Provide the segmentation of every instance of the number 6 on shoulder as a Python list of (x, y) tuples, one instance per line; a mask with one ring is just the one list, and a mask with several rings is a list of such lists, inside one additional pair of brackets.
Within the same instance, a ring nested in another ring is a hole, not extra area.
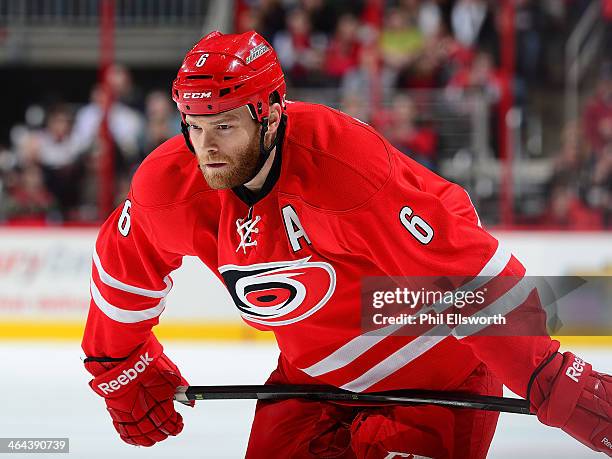
[(413, 215), (413, 211), (409, 206), (404, 206), (401, 210), (399, 215), (402, 225), (421, 243), (425, 245), (432, 241), (434, 234), (434, 230), (427, 222), (417, 215)]
[(118, 229), (121, 235), (125, 237), (128, 235), (131, 227), (131, 223), (129, 211), (131, 207), (131, 200), (126, 200), (119, 218), (118, 223)]

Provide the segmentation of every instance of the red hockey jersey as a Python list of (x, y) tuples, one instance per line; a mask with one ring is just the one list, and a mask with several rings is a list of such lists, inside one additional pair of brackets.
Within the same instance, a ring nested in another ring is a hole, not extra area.
[[(547, 335), (534, 337), (440, 336), (427, 333), (420, 337), (364, 333), (361, 327), (361, 280), (366, 276), (514, 276), (520, 280), (526, 272), (518, 260), (482, 228), (466, 191), (448, 182), (396, 150), (370, 126), (326, 106), (294, 102), (288, 104), (281, 145), (263, 189), (256, 196), (241, 187), (231, 190), (210, 190), (181, 136), (170, 139), (147, 157), (135, 175), (127, 201), (112, 214), (101, 229), (95, 248), (91, 287), (92, 299), (82, 347), (88, 356), (124, 357), (145, 340), (164, 309), (164, 299), (173, 285), (169, 273), (180, 266), (183, 255), (197, 255), (227, 287), (243, 319), (253, 327), (274, 332), (291, 382), (328, 384), (354, 391), (372, 391), (411, 388), (453, 390), (483, 360), (507, 386), (524, 397), (529, 377), (538, 364), (559, 347)], [(512, 306), (539, 303), (537, 292), (519, 281), (502, 294)], [(542, 315), (534, 314), (533, 321), (544, 321)], [(198, 290), (205, 299), (206, 290)]]

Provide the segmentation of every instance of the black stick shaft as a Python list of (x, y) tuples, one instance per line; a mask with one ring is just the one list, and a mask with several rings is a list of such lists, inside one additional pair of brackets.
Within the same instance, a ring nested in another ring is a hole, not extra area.
[(233, 386), (180, 386), (175, 395), (175, 400), (183, 402), (195, 400), (232, 399), (280, 400), (295, 398), (324, 401), (351, 402), (356, 404), (373, 405), (386, 405), (390, 404), (407, 405), (430, 404), (455, 408), (464, 408), (523, 414), (531, 414), (527, 401), (522, 399), (498, 397), (451, 392), (418, 390), (403, 390), (373, 393), (354, 393), (333, 387), (312, 385), (237, 385)]

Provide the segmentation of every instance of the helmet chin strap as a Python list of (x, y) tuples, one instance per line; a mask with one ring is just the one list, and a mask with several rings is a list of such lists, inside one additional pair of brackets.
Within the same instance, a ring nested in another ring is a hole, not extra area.
[(191, 152), (195, 155), (196, 153), (194, 148), (191, 142), (189, 134), (189, 130), (187, 125), (185, 121), (181, 121), (181, 131), (183, 135), (186, 145)]
[[(249, 179), (244, 182), (247, 183), (250, 181), (260, 172), (271, 153), (277, 145), (278, 141), (278, 132), (268, 148), (265, 147), (265, 136), (268, 130), (268, 125), (269, 117), (263, 117), (261, 121), (261, 128), (259, 146), (259, 157), (258, 162), (254, 170), (254, 172)], [(247, 107), (252, 118), (257, 121), (255, 109), (250, 103)]]
[(257, 165), (255, 168), (254, 172), (247, 182), (253, 179), (261, 170), (268, 159), (271, 153), (277, 145), (278, 137), (277, 134), (267, 149), (265, 146), (265, 136), (268, 130), (268, 118), (266, 117), (261, 120), (261, 128), (259, 146), (259, 157)]

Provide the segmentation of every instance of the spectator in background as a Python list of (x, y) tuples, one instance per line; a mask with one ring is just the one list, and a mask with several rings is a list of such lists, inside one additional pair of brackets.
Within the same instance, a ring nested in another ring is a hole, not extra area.
[(178, 113), (165, 92), (161, 91), (153, 91), (146, 96), (146, 128), (142, 152), (151, 152), (162, 143), (180, 132), (180, 117)]
[(612, 62), (607, 62), (602, 67), (600, 80), (597, 84), (596, 92), (587, 103), (583, 116), (583, 125), (587, 141), (593, 150), (597, 153), (601, 152), (606, 144), (612, 143)]
[[(90, 103), (80, 108), (77, 112), (73, 134), (74, 142), (79, 152), (83, 153), (89, 160), (85, 161), (85, 184), (81, 197), (82, 204), (79, 210), (83, 219), (97, 219), (97, 208), (99, 185), (98, 180), (101, 148), (100, 137), (101, 124), (108, 95), (99, 85), (92, 87)], [(136, 166), (142, 160), (143, 154), (141, 150), (145, 128), (144, 116), (139, 112), (119, 101), (115, 100), (109, 108), (108, 121), (114, 156), (115, 181), (116, 185), (115, 202), (120, 199), (118, 193), (123, 191), (122, 185), (128, 180)]]
[(437, 159), (436, 155), (437, 151), (438, 141), (437, 135), (434, 129), (417, 119), (417, 111), (414, 103), (408, 95), (399, 93), (393, 99), (391, 112), (378, 118), (376, 125), (396, 148), (428, 168), (435, 171), (437, 167)]
[(2, 200), (3, 213), (8, 223), (21, 224), (44, 224), (55, 218), (57, 203), (54, 197), (46, 188), (44, 184), (43, 175), (40, 168), (32, 163), (16, 173), (16, 180), (14, 186), (10, 189), (6, 198)]
[(483, 26), (488, 13), (488, 8), (485, 0), (458, 0), (455, 4), (452, 10), (451, 19), (453, 33), (457, 40), (465, 46), (472, 47), (476, 45), (481, 29)]
[(396, 71), (400, 71), (403, 68), (411, 64), (422, 49), (424, 45), (424, 37), (416, 24), (415, 10), (410, 10), (398, 8), (392, 8), (386, 13), (385, 22), (380, 39), (380, 48), (385, 64)]
[(340, 110), (349, 115), (363, 122), (368, 123), (370, 122), (370, 116), (369, 103), (363, 98), (361, 94), (347, 92), (341, 96), (340, 105)]
[(339, 18), (335, 32), (333, 37), (329, 43), (325, 55), (324, 70), (327, 76), (333, 79), (336, 85), (347, 72), (357, 67), (361, 44), (358, 37), (359, 23), (355, 17), (350, 14), (344, 14)]
[[(345, 73), (340, 86), (340, 91), (343, 97), (353, 97), (358, 96), (368, 108), (368, 111), (373, 107), (373, 91), (379, 91), (378, 96), (383, 100), (388, 98), (394, 85), (395, 75), (389, 68), (382, 66), (381, 60), (377, 48), (373, 46), (363, 46), (359, 54), (358, 67)], [(371, 117), (371, 113), (367, 112), (366, 120)]]
[[(470, 65), (461, 69), (452, 77), (447, 85), (445, 95), (450, 107), (459, 114), (465, 116), (470, 116), (488, 107), (488, 136), (489, 142), (488, 146), (491, 152), (498, 152), (499, 138), (499, 105), (502, 89), (502, 82), (499, 74), (494, 65), (493, 57), (487, 52), (481, 51), (475, 56)], [(485, 107), (481, 102), (485, 102)]]
[(550, 204), (547, 212), (544, 216), (542, 223), (555, 225), (570, 229), (597, 229), (603, 227), (603, 215), (601, 203), (594, 202), (588, 205), (587, 201), (594, 198), (590, 190), (593, 173), (592, 156), (589, 151), (588, 147), (582, 140), (582, 132), (578, 123), (570, 123), (563, 129), (561, 150), (554, 157), (553, 175), (549, 185)]
[(480, 45), (491, 51), (495, 41), (496, 33), (494, 16), (486, 0), (457, 0), (452, 9), (451, 18), (452, 30), (455, 37), (460, 43), (467, 47), (473, 48)]
[(516, 5), (515, 16), (515, 29), (517, 45), (516, 57), (517, 65), (517, 72), (520, 77), (525, 80), (527, 84), (531, 85), (543, 80), (541, 77), (542, 38), (541, 36), (545, 29), (544, 16), (542, 9), (541, 1), (533, 0), (515, 0)]
[(570, 230), (603, 229), (603, 219), (601, 213), (588, 208), (579, 198), (575, 188), (564, 182), (560, 182), (554, 184), (550, 192), (550, 206), (541, 223), (545, 225), (558, 226)]
[(461, 70), (469, 67), (475, 59), (476, 54), (474, 50), (465, 46), (455, 39), (454, 35), (443, 32), (437, 39), (443, 57), (445, 80), (445, 86), (456, 73)]
[(64, 219), (70, 219), (79, 199), (80, 181), (82, 174), (82, 170), (77, 149), (74, 144), (72, 134), (72, 114), (65, 106), (57, 106), (49, 110), (45, 129), (39, 135), (40, 146), (38, 160), (43, 172), (45, 184), (54, 197), (58, 204)]
[(421, 46), (411, 62), (403, 67), (398, 74), (397, 83), (397, 88), (422, 89), (430, 89), (443, 87), (454, 70), (455, 62), (455, 57), (461, 57), (460, 52), (462, 48), (449, 32), (443, 21), (442, 11), (437, 1), (431, 0), (424, 1), (410, 0), (400, 0), (400, 7), (411, 17), (416, 17), (419, 30), (423, 39)]
[(323, 55), (327, 40), (324, 35), (312, 32), (309, 17), (303, 9), (295, 8), (289, 14), (287, 20), (287, 30), (280, 31), (275, 36), (273, 44), (286, 75), (295, 86), (319, 86), (321, 82)]
[(5, 152), (3, 156), (5, 161), (3, 198), (0, 204), (0, 212), (7, 221), (14, 223), (24, 223), (41, 224), (49, 220), (62, 220), (56, 211), (57, 205), (54, 197), (47, 189), (44, 183), (43, 174), (40, 164), (41, 146), (41, 136), (39, 132), (23, 129), (13, 137), (14, 147), (14, 153)]
[[(120, 154), (116, 163), (117, 167), (122, 167), (125, 163), (132, 164), (140, 159), (141, 155), (139, 148), (144, 130), (144, 124), (143, 115), (119, 101), (114, 101), (109, 112), (109, 126), (114, 143), (118, 146)], [(79, 152), (91, 152), (99, 138), (100, 127), (107, 94), (97, 85), (92, 89), (90, 103), (78, 110), (73, 131), (74, 144)]]
[(262, 18), (260, 14), (255, 9), (247, 8), (240, 11), (237, 21), (236, 28), (236, 33), (242, 33), (246, 32), (250, 30), (261, 30), (262, 27), (261, 22)]
[(442, 41), (436, 37), (428, 37), (425, 42), (423, 49), (415, 58), (411, 65), (406, 67), (397, 75), (397, 88), (426, 89), (431, 89), (441, 87), (444, 81), (444, 66), (447, 62), (447, 58), (446, 49), (443, 45)]
[[(250, 10), (255, 14), (257, 18), (256, 22), (258, 26), (257, 29), (269, 43), (273, 43), (276, 35), (279, 31), (284, 29), (286, 21), (286, 9), (281, 0), (261, 0), (260, 4), (256, 10), (257, 11)], [(238, 31), (242, 32), (255, 29), (255, 26)]]
[(417, 20), (420, 31), (427, 38), (435, 37), (439, 36), (444, 29), (444, 27), (441, 8), (436, 0), (422, 0), (418, 6), (418, 13)]
[(501, 95), (501, 82), (500, 77), (494, 65), (493, 57), (487, 52), (479, 52), (472, 61), (470, 65), (465, 67), (460, 70), (452, 77), (447, 86), (447, 92), (451, 99), (457, 100), (465, 93), (471, 91), (480, 91), (488, 95), (490, 101), (497, 102)]
[(589, 149), (582, 140), (582, 131), (578, 123), (568, 123), (564, 128), (561, 137), (561, 148), (554, 156), (552, 183), (565, 183), (577, 188), (581, 182), (588, 181), (589, 171)]
[(132, 76), (130, 72), (125, 66), (118, 64), (114, 64), (107, 69), (106, 77), (114, 98), (115, 100), (136, 110), (143, 111), (144, 107), (144, 98), (142, 90), (133, 84)]

